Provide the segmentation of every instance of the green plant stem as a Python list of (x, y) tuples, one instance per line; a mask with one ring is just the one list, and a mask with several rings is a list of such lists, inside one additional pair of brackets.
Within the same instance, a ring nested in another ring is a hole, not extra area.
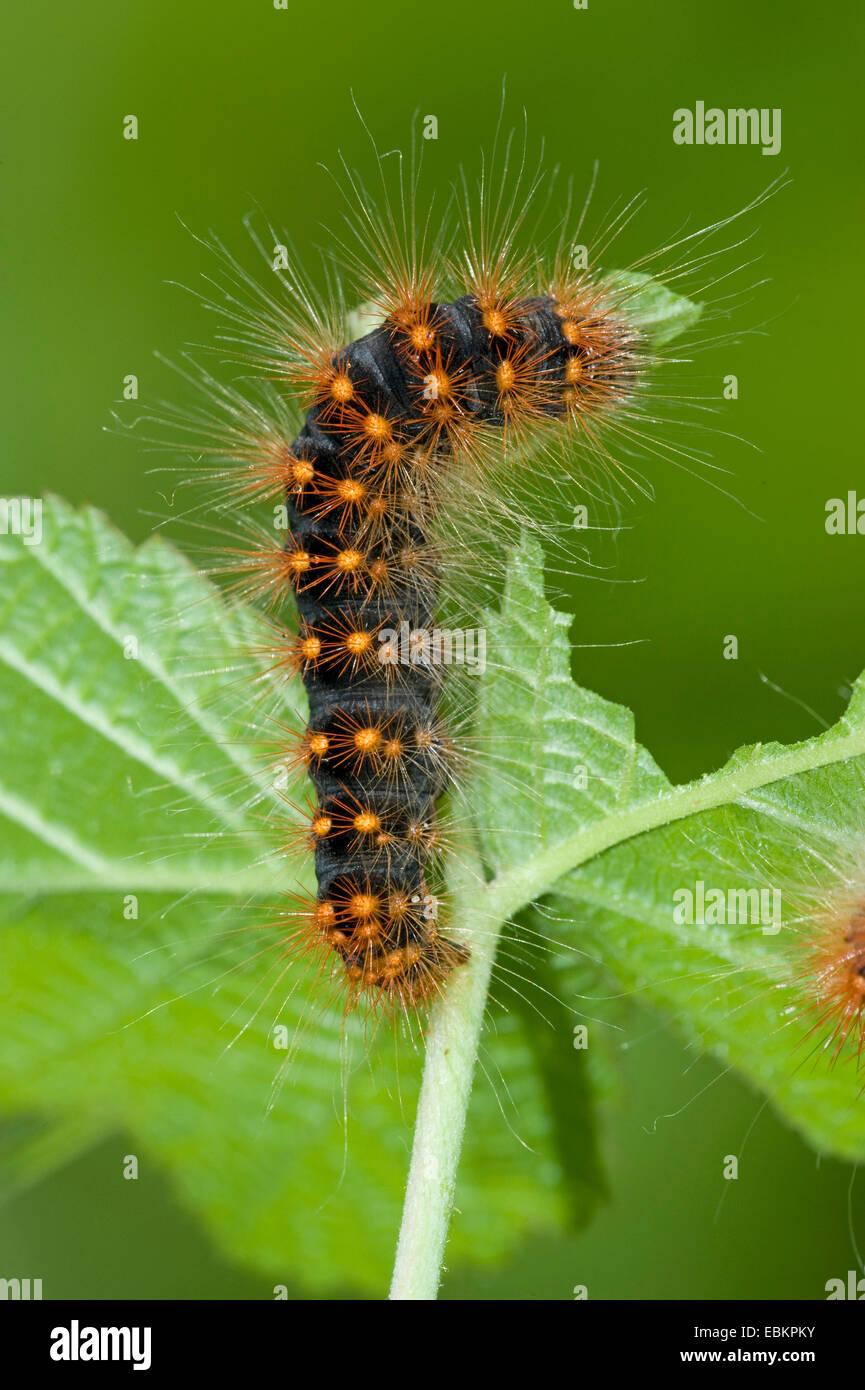
[(436, 1299), (452, 1207), (456, 1177), (490, 977), (501, 923), (493, 929), (477, 909), (484, 890), (480, 860), (467, 861), (464, 856), (451, 881), (455, 920), (460, 924), (459, 937), (472, 947), (470, 962), (458, 971), (432, 1014), (426, 1042), (426, 1060), (416, 1119), (411, 1161), (390, 1295), (391, 1300), (432, 1300)]
[(461, 863), (452, 883), (455, 918), (472, 946), (472, 960), (454, 979), (433, 1014), (427, 1038), (425, 1070), (417, 1114), (410, 1169), (390, 1296), (394, 1300), (434, 1300), (437, 1294), (472, 1081), (492, 965), (502, 922), (542, 893), (566, 873), (615, 844), (660, 826), (745, 797), (757, 789), (825, 763), (865, 753), (865, 732), (842, 721), (837, 734), (819, 748), (807, 743), (779, 749), (771, 762), (734, 765), (587, 828), (522, 865), (485, 885), (479, 860)]
[(821, 766), (865, 755), (865, 726), (844, 730), (849, 721), (844, 717), (818, 747), (811, 740), (787, 747), (778, 746), (773, 758), (768, 762), (751, 761), (738, 765), (732, 764), (697, 780), (672, 788), (654, 799), (610, 815), (537, 854), (526, 863), (500, 874), (487, 885), (485, 907), (492, 916), (507, 919), (551, 888), (563, 876), (613, 846), (657, 828), (720, 806), (745, 802), (749, 794), (777, 782), (814, 770)]

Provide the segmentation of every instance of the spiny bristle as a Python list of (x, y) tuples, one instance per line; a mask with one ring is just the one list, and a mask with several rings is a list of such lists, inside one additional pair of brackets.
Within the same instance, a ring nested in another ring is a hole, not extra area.
[(817, 922), (807, 946), (807, 963), (802, 973), (813, 995), (812, 1011), (816, 1016), (809, 1033), (820, 1035), (822, 1048), (830, 1054), (832, 1062), (837, 1061), (848, 1045), (851, 1052), (859, 1060), (865, 1052), (865, 893), (857, 897), (840, 901)]

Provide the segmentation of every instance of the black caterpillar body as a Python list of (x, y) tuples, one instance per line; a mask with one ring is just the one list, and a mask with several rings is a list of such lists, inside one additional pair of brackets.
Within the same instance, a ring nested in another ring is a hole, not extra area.
[(428, 997), (470, 952), (438, 930), (436, 900), (426, 883), (429, 861), (436, 848), (435, 804), (451, 777), (449, 742), (436, 714), (442, 672), (419, 647), (409, 664), (397, 659), (388, 633), (428, 631), (435, 625), (440, 565), (430, 535), (437, 481), (461, 451), (469, 459), (478, 428), (505, 427), (526, 414), (536, 420), (597, 409), (629, 389), (634, 368), (629, 331), (588, 301), (576, 306), (541, 297), (483, 306), (473, 294), (448, 304), (417, 304), (346, 347), (318, 372), (314, 402), (291, 449), (286, 560), (301, 622), (296, 650), (310, 704), (304, 754), (318, 798), (312, 825), (318, 895), (313, 930), (340, 955), (356, 987), (408, 1006)]

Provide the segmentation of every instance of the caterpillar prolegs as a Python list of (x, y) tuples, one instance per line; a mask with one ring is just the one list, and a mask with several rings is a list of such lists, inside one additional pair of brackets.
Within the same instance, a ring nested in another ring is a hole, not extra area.
[[(289, 539), (281, 558), (300, 616), (294, 654), (309, 697), (309, 722), (302, 749), (318, 798), (311, 825), (319, 893), (312, 924), (343, 961), (350, 981), (362, 990), (380, 991), (402, 1006), (414, 1006), (434, 993), (469, 951), (439, 929), (436, 900), (426, 881), (426, 865), (437, 843), (435, 803), (449, 783), (449, 738), (436, 710), (443, 673), (428, 638), (435, 625), (441, 561), (430, 531), (442, 477), (458, 455), (470, 461), (492, 433), (564, 417), (593, 419), (628, 393), (636, 366), (633, 333), (615, 316), (600, 311), (594, 294), (576, 288), (567, 299), (468, 294), (449, 304), (415, 296), (394, 309), (380, 326), (339, 352), (313, 375), (314, 399), (288, 458)], [(408, 657), (397, 648), (406, 625), (411, 634)]]

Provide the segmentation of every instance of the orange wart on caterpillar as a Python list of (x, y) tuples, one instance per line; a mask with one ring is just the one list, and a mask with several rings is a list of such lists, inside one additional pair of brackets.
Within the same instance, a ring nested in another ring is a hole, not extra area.
[[(323, 303), (281, 236), (252, 234), (276, 284), (269, 289), (214, 240), (220, 270), (205, 301), (223, 323), (218, 344), (258, 376), (241, 392), (194, 365), (186, 375), (209, 396), (205, 410), (165, 412), (189, 440), (210, 487), (216, 521), (236, 523), (238, 504), (273, 506), (274, 526), (245, 525), (253, 544), (223, 544), (214, 572), (230, 576), (234, 594), (267, 600), (271, 668), (301, 674), (309, 706), (304, 728), (287, 732), (278, 758), (304, 766), (315, 792), (299, 839), (314, 850), (317, 891), (289, 939), (289, 949), (335, 965), (349, 1002), (406, 1017), (441, 994), (472, 955), (464, 923), (448, 913), (441, 803), (473, 795), (461, 772), (495, 760), (523, 779), (544, 750), (499, 748), (497, 736), (473, 743), (471, 674), (478, 605), (497, 596), (506, 557), (521, 534), (535, 531), (567, 557), (563, 527), (542, 514), (557, 502), (591, 495), (614, 510), (616, 487), (648, 486), (621, 458), (641, 451), (684, 467), (701, 465), (700, 453), (678, 439), (676, 415), (658, 424), (670, 402), (685, 414), (697, 404), (653, 385), (658, 369), (678, 366), (663, 349), (707, 312), (635, 268), (605, 271), (600, 256), (635, 210), (631, 203), (610, 216), (593, 251), (580, 242), (585, 211), (572, 218), (569, 199), (547, 229), (556, 171), (529, 170), (525, 145), (512, 136), (494, 148), (475, 186), (464, 173), (446, 214), (420, 210), (417, 175), (394, 154), (395, 187), (382, 158), (375, 197), (345, 165), (346, 230), (329, 236), (328, 295)], [(733, 217), (678, 240), (654, 255), (667, 285), (700, 272), (718, 253), (707, 245)], [(505, 680), (508, 668), (494, 651), (489, 657)], [(455, 861), (473, 853), (466, 842), (454, 850)], [(350, 335), (351, 320), (368, 330)]]

